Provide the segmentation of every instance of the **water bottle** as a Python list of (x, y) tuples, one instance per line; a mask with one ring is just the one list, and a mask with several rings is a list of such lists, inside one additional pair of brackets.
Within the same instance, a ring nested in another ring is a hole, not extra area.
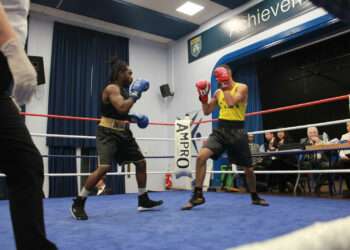
[(328, 134), (325, 132), (323, 132), (322, 137), (322, 139), (324, 143), (328, 143), (329, 139)]

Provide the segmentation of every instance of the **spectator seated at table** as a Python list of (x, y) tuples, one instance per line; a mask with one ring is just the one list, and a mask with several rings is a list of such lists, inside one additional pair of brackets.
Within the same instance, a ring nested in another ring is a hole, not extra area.
[[(277, 164), (275, 164), (276, 169), (274, 170), (297, 170), (297, 160), (296, 155), (292, 154), (287, 154), (285, 155), (281, 155), (277, 156)], [(278, 183), (279, 191), (282, 192), (292, 192), (293, 190), (294, 184), (296, 181), (296, 175), (294, 174), (280, 174), (275, 176), (279, 177), (278, 178)], [(286, 131), (278, 131), (277, 134), (277, 144), (278, 150), (283, 150), (283, 146), (285, 146), (294, 142), (292, 138), (290, 137)]]
[[(327, 153), (321, 152), (313, 153), (304, 155), (304, 158), (301, 164), (302, 169), (306, 169), (319, 170), (329, 169), (330, 165), (329, 161), (329, 157)], [(305, 146), (316, 145), (324, 144), (324, 141), (320, 137), (319, 132), (317, 127), (308, 127), (307, 130), (307, 138), (303, 138), (300, 142)], [(313, 178), (315, 182), (315, 193), (319, 193), (322, 185), (326, 180), (331, 181), (329, 174), (312, 174)]]
[[(260, 146), (260, 152), (273, 152), (278, 151), (278, 139), (275, 134), (270, 132), (266, 132), (265, 135), (265, 140), (264, 144)], [(265, 156), (262, 161), (261, 164), (265, 170), (271, 171), (274, 170), (281, 170), (281, 168), (283, 168), (282, 164), (279, 158), (275, 156)], [(282, 191), (284, 187), (282, 186), (284, 186), (280, 180), (279, 175), (269, 174), (264, 176), (266, 177), (265, 181), (267, 182), (268, 188), (271, 192), (274, 188), (274, 187), (278, 186), (280, 191)]]

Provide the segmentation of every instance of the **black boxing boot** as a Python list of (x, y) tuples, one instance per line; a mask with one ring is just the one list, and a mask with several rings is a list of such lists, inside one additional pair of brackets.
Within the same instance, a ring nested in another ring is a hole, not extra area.
[(201, 205), (205, 203), (205, 197), (204, 199), (202, 188), (196, 187), (193, 192), (193, 194), (191, 198), (181, 209), (184, 210), (191, 210), (193, 207)]
[(162, 200), (156, 201), (150, 199), (147, 192), (144, 193), (138, 196), (138, 211), (146, 211), (151, 210), (157, 208), (163, 204), (163, 202)]
[(88, 218), (88, 217), (85, 211), (85, 203), (87, 198), (85, 197), (77, 196), (74, 200), (73, 198), (73, 203), (71, 209), (71, 213), (74, 219), (75, 218), (77, 220), (87, 220)]

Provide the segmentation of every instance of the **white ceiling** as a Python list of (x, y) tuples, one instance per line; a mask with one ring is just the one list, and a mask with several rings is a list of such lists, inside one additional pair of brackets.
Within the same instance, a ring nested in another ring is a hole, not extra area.
[(209, 0), (190, 0), (190, 1), (201, 5), (205, 7), (202, 11), (197, 14), (193, 16), (188, 16), (184, 14), (177, 12), (176, 9), (188, 0), (124, 0), (125, 2), (129, 2), (158, 12), (186, 20), (190, 22), (195, 23), (200, 25), (206, 22), (216, 16), (228, 10), (228, 8), (215, 3)]

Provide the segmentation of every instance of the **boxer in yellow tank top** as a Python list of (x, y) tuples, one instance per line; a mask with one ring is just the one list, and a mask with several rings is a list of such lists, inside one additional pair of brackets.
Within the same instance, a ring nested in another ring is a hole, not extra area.
[[(219, 108), (220, 108), (219, 118), (220, 120), (239, 121), (244, 121), (245, 117), (246, 109), (247, 105), (246, 101), (241, 102), (236, 104), (231, 107), (228, 105), (225, 99), (225, 96), (223, 91), (218, 91), (216, 95)], [(232, 88), (231, 90), (228, 90), (231, 96), (235, 96), (237, 94), (238, 90), (241, 90), (248, 87), (244, 84), (239, 83), (235, 83)]]
[(202, 103), (202, 108), (205, 115), (211, 114), (217, 106), (220, 108), (218, 126), (219, 127), (214, 129), (204, 146), (200, 151), (196, 163), (196, 184), (191, 198), (187, 204), (181, 208), (184, 210), (188, 210), (194, 207), (205, 203), (205, 199), (203, 195), (202, 188), (206, 172), (206, 163), (209, 158), (216, 159), (221, 156), (224, 152), (227, 152), (230, 162), (242, 167), (244, 167), (246, 179), (251, 196), (253, 205), (268, 206), (268, 203), (263, 199), (259, 197), (256, 191), (256, 180), (252, 163), (251, 155), (248, 143), (247, 135), (244, 131), (244, 124), (246, 109), (248, 101), (248, 85), (233, 81), (231, 69), (226, 65), (222, 65), (214, 70), (215, 77), (219, 85), (219, 89), (215, 93), (210, 102), (208, 97), (210, 90), (210, 83), (205, 80), (198, 81), (196, 85), (199, 95), (199, 99)]

